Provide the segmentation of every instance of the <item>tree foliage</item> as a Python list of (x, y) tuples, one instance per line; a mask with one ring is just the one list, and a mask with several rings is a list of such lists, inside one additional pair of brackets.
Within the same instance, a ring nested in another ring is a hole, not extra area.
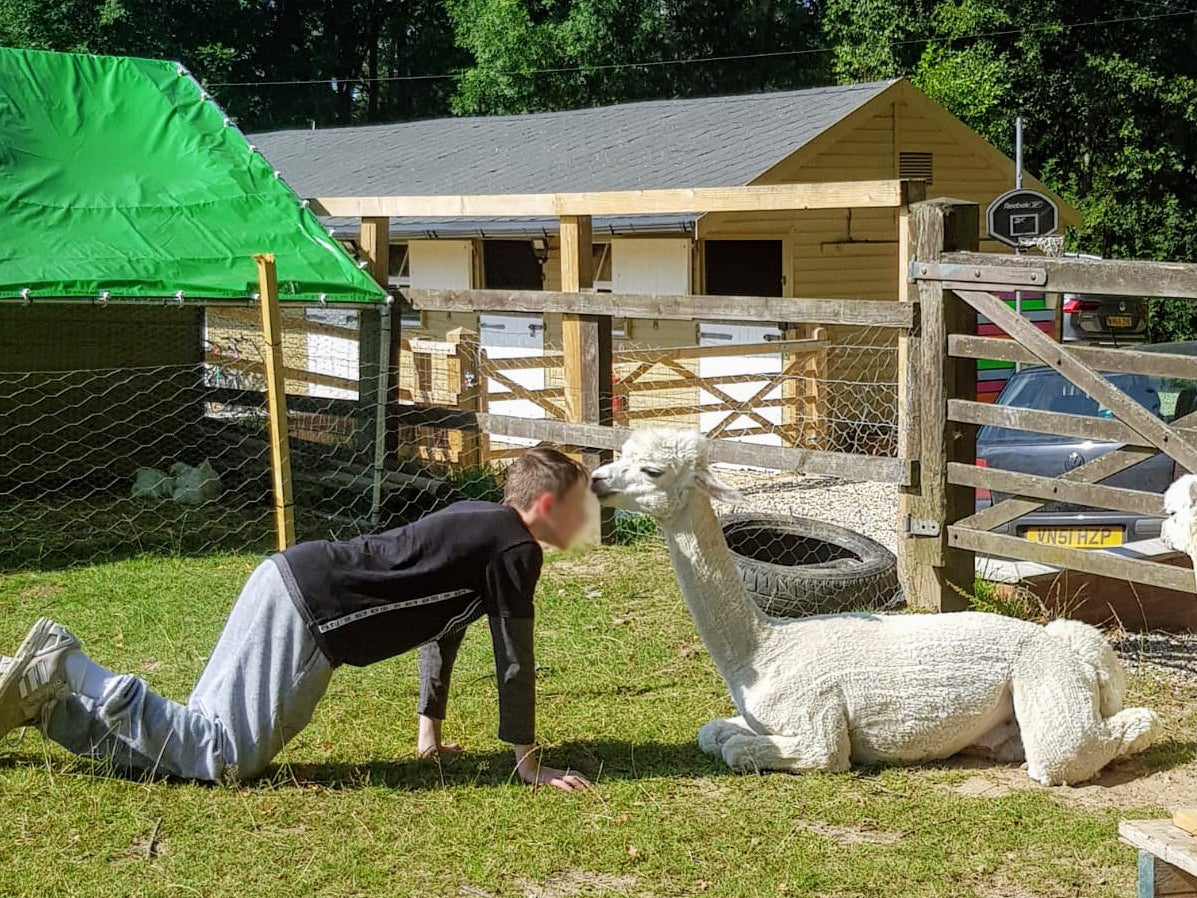
[[(794, 2), (714, 0), (448, 0), (459, 44), (470, 51), (475, 63), (463, 75), (454, 98), (455, 110), (464, 113), (510, 113), (593, 105), (627, 100), (783, 89), (825, 83), (828, 73), (815, 11), (810, 6)], [(719, 59), (730, 56), (754, 58)]]
[[(843, 82), (903, 74), (1006, 152), (1013, 153), (1013, 119), (1022, 114), (1025, 124), (1025, 164), (1082, 211), (1086, 225), (1073, 247), (1107, 256), (1186, 260), (1197, 259), (1197, 14), (1171, 15), (1187, 8), (1172, 0), (1155, 3), (1044, 0), (1036, 5), (1007, 0), (914, 3), (897, 0), (828, 0), (824, 21), (829, 42), (835, 51), (835, 73)], [(1152, 334), (1159, 339), (1197, 338), (1197, 320), (1192, 303), (1154, 302)]]
[[(1087, 225), (1073, 247), (1112, 256), (1197, 260), (1197, 17), (1186, 0), (1039, 0), (722, 0), (0, 0), (0, 41), (10, 45), (176, 58), (193, 70), (246, 129), (384, 121), (441, 114), (516, 113), (655, 98), (750, 92), (906, 76), (1000, 148), (1012, 152), (1014, 116), (1025, 117), (1027, 166), (1082, 210)], [(1160, 337), (1197, 336), (1197, 323), (1182, 303), (1158, 303), (1153, 329)]]
[(468, 62), (468, 55), (457, 48), (444, 4), (434, 0), (113, 0), (0, 0), (0, 43), (34, 48), (147, 56), (180, 60), (211, 89), (219, 101), (247, 129), (389, 120), (445, 113), (454, 85), (453, 77), (422, 77), (450, 73)]

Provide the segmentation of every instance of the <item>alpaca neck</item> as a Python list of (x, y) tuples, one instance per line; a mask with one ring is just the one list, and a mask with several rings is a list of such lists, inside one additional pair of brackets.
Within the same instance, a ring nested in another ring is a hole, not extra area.
[(725, 680), (731, 685), (745, 685), (743, 671), (750, 668), (761, 644), (765, 629), (764, 616), (747, 594), (736, 571), (735, 564), (711, 505), (705, 494), (697, 494), (677, 516), (662, 527), (683, 597), (701, 638)]

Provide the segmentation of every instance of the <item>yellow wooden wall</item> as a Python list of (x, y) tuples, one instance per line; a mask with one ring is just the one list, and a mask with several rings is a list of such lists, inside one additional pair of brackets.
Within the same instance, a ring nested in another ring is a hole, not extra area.
[[(817, 182), (896, 178), (900, 152), (930, 152), (933, 156), (933, 181), (928, 186), (928, 197), (949, 196), (979, 203), (983, 211), (997, 195), (1012, 187), (1013, 166), (979, 136), (930, 106), (930, 101), (904, 83), (885, 94), (896, 99), (868, 105), (831, 132), (811, 151), (797, 151), (753, 183)], [(699, 233), (703, 239), (778, 238), (787, 241), (787, 293), (796, 297), (894, 299), (898, 290), (897, 211), (890, 209), (858, 209), (850, 210), (817, 210), (794, 213), (712, 214), (701, 219)], [(1002, 244), (986, 239), (983, 213), (979, 235), (981, 250), (998, 253), (1009, 249)], [(1027, 186), (1041, 186), (1033, 179), (1027, 179)]]
[[(223, 308), (217, 304), (206, 308), (206, 322), (207, 352), (219, 355), (221, 351), (230, 352), (235, 345), (240, 356), (249, 362), (259, 364), (263, 362), (265, 349), (259, 310), (252, 308)], [(283, 308), (280, 313), (284, 367), (301, 371), (308, 371), (308, 346), (305, 309)], [(309, 386), (306, 381), (286, 379), (286, 392), (306, 396)], [(249, 382), (258, 382), (265, 376), (260, 374), (255, 378), (249, 378)], [(345, 337), (356, 337), (356, 331), (347, 330)]]

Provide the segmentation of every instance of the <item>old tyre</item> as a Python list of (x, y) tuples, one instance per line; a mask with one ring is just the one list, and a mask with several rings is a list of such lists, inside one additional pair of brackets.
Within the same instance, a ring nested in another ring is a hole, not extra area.
[(817, 520), (802, 517), (729, 514), (719, 519), (742, 582), (763, 611), (774, 617), (795, 617), (855, 610), (878, 610), (894, 606), (900, 599), (896, 557), (888, 549), (862, 534)]

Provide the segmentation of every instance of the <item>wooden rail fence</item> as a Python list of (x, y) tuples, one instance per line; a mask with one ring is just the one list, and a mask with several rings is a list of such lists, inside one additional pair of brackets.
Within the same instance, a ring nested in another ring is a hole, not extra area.
[[(671, 421), (696, 425), (699, 414), (721, 415), (704, 429), (710, 439), (776, 434), (785, 446), (818, 446), (826, 443), (826, 383), (828, 342), (820, 333), (810, 338), (749, 344), (613, 351), (612, 423), (625, 427), (647, 422)], [(566, 421), (563, 351), (549, 351), (527, 357), (492, 357), (479, 344), (475, 333), (458, 330), (444, 340), (410, 339), (403, 346), (412, 356), (412, 384), (399, 392), (406, 401), (457, 407), (465, 397), (475, 397), (481, 409), (489, 408), (495, 403), (523, 400), (549, 419)], [(782, 361), (777, 372), (703, 375), (691, 363), (700, 359), (739, 359), (761, 355), (776, 356)], [(539, 371), (545, 386), (529, 386), (517, 380), (518, 372)], [(739, 400), (726, 391), (731, 384), (750, 384), (754, 393)], [(508, 450), (479, 448), (481, 462), (509, 454)], [(771, 421), (761, 412), (780, 408), (780, 422)], [(461, 352), (477, 358), (475, 364), (459, 364)], [(749, 425), (737, 424), (741, 417), (748, 419)], [(461, 461), (450, 453), (449, 461)]]
[[(939, 608), (961, 608), (972, 589), (975, 552), (1186, 592), (1194, 591), (1193, 571), (1149, 559), (1036, 542), (1017, 534), (991, 532), (1055, 502), (1146, 515), (1163, 514), (1161, 494), (1108, 485), (1102, 482), (1160, 452), (1188, 471), (1197, 471), (1197, 412), (1166, 422), (1102, 375), (1109, 373), (1151, 375), (1197, 382), (1197, 359), (1186, 355), (1059, 344), (1018, 315), (995, 294), (1027, 285), (1054, 291), (1197, 299), (1197, 264), (1083, 260), (980, 254), (952, 242), (955, 235), (976, 234), (976, 207), (951, 201), (935, 201), (918, 205), (911, 221), (909, 273), (923, 311), (918, 353), (925, 388), (918, 389), (918, 426), (921, 432), (920, 485), (909, 507), (908, 551), (927, 563), (913, 567), (930, 578), (922, 584), (925, 594), (937, 595)], [(1047, 366), (1109, 412), (1108, 418), (977, 403), (973, 380), (978, 359), (1000, 359)], [(976, 430), (985, 425), (1110, 442), (1122, 445), (1054, 478), (977, 466)], [(976, 336), (978, 313), (998, 325), (1012, 340)], [(978, 511), (975, 493), (978, 488), (1010, 496)]]

